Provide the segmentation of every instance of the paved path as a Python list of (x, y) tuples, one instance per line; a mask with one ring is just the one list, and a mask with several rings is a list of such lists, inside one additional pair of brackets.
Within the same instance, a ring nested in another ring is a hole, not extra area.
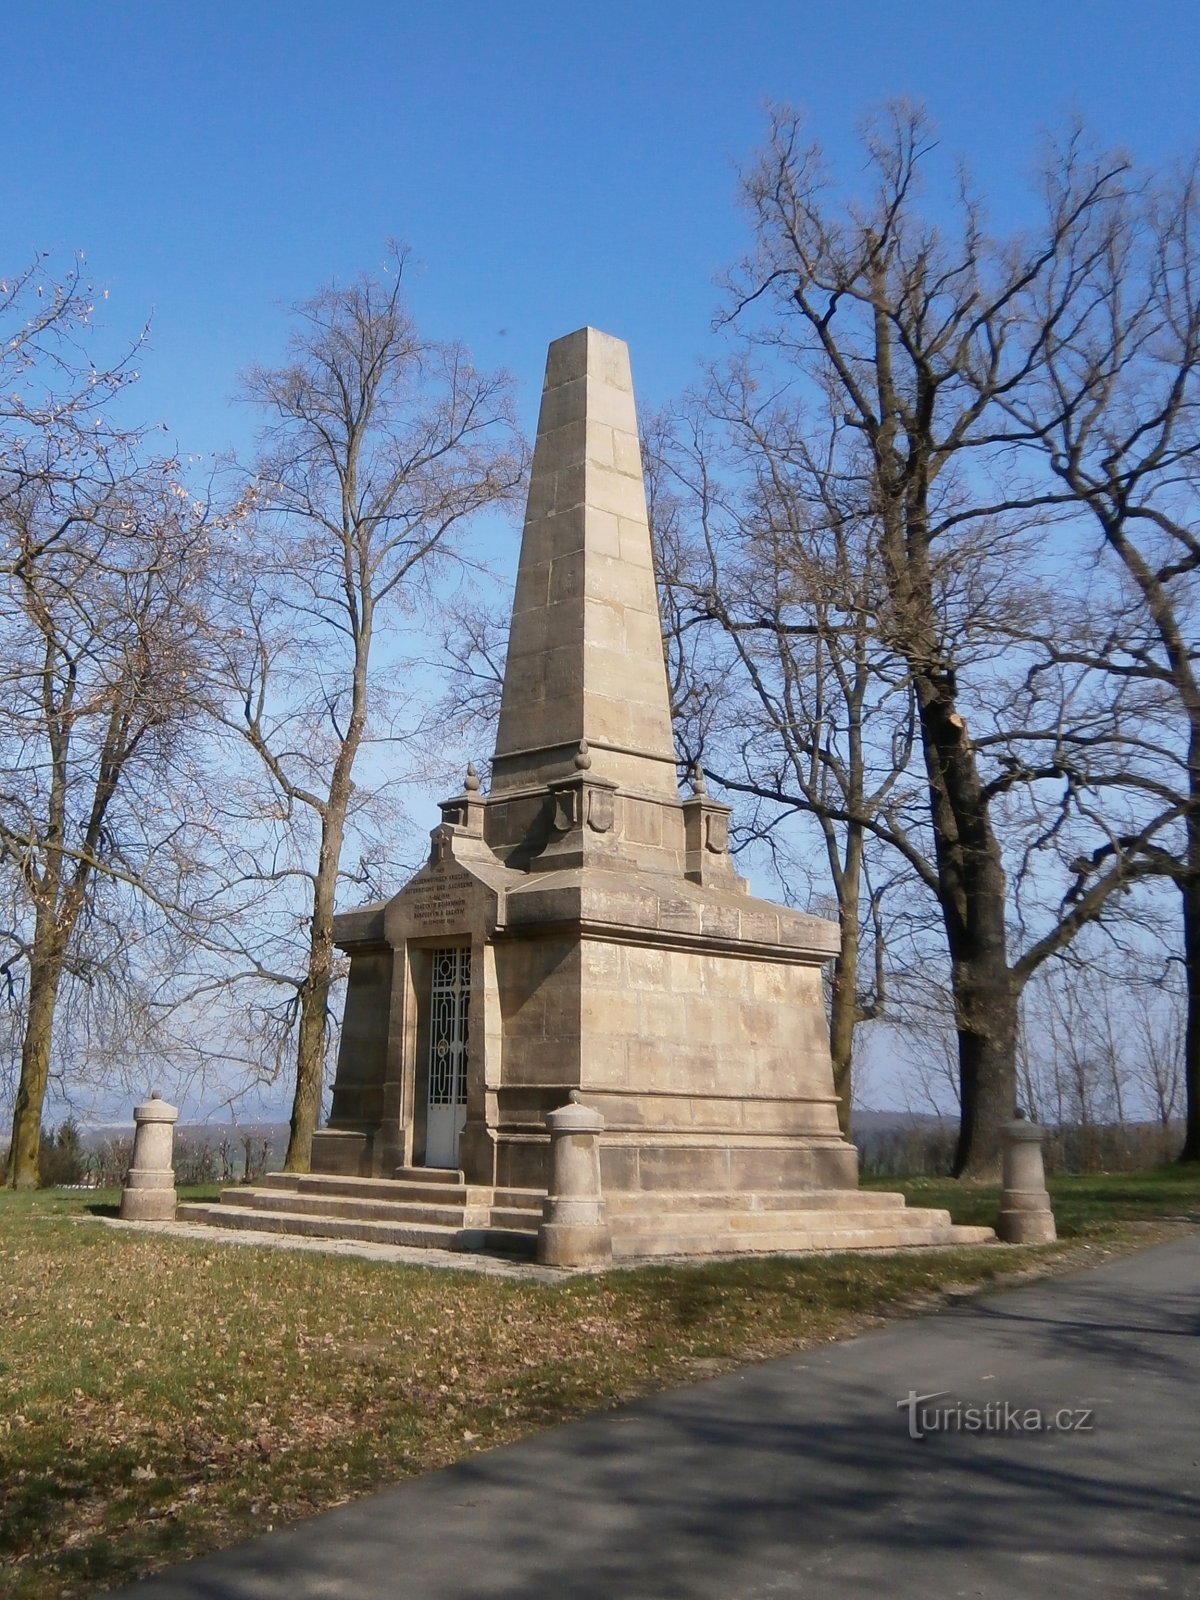
[[(622, 1600), (847, 1600), (927, 1600), (1163, 1596), (1200, 1598), (1200, 1235), (1081, 1273), (974, 1300), (950, 1310), (706, 1382), (490, 1453), (160, 1576), (128, 1591), (129, 1600)], [(899, 1401), (909, 1392), (948, 1391), (930, 1407), (979, 1406), (1087, 1410), (1086, 1432), (932, 1433), (914, 1441)]]
[(154, 1232), (202, 1243), (207, 1247), (250, 1247), (341, 1256), (529, 1281), (562, 1282), (573, 1275), (570, 1271), (536, 1264), (529, 1260), (506, 1258), (503, 1254), (384, 1244), (368, 1241), (302, 1236), (251, 1229), (226, 1229), (206, 1224), (171, 1221), (128, 1221), (118, 1217), (103, 1216), (77, 1218), (81, 1225), (97, 1224), (141, 1233)]

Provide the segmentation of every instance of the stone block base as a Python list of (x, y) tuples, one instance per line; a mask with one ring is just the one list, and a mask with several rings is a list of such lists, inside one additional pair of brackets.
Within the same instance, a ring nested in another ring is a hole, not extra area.
[(349, 1177), (367, 1177), (372, 1175), (372, 1137), (366, 1133), (344, 1130), (325, 1129), (315, 1133), (313, 1137), (310, 1169), (315, 1173)]
[[(603, 1135), (600, 1156), (604, 1193), (618, 1191), (736, 1193), (751, 1191), (856, 1190), (858, 1183), (858, 1155), (856, 1147), (842, 1140), (800, 1139), (788, 1142), (723, 1142), (714, 1138), (700, 1143), (687, 1135)], [(535, 1134), (500, 1134), (495, 1143), (495, 1183), (506, 1187), (546, 1189), (549, 1185), (549, 1137)], [(473, 1181), (488, 1181), (469, 1170)]]
[[(148, 1185), (136, 1182), (139, 1176), (136, 1172), (131, 1172), (122, 1194), (119, 1214), (123, 1221), (152, 1222), (171, 1221), (175, 1219), (177, 1204), (177, 1196), (173, 1181), (169, 1178)], [(159, 1175), (150, 1173), (149, 1177), (157, 1179)]]
[(1036, 1210), (1017, 1208), (1005, 1208), (1000, 1211), (997, 1226), (998, 1235), (1002, 1241), (1012, 1244), (1042, 1244), (1056, 1242), (1057, 1234), (1054, 1216), (1049, 1209)]
[(794, 1193), (613, 1193), (586, 1212), (564, 1210), (562, 1223), (550, 1220), (557, 1203), (534, 1191), (476, 1189), (446, 1170), (408, 1169), (397, 1179), (271, 1174), (257, 1189), (240, 1186), (223, 1192), (221, 1203), (180, 1205), (178, 1218), (229, 1228), (452, 1250), (485, 1250), (532, 1257), (542, 1234), (541, 1258), (547, 1265), (598, 1267), (680, 1256), (756, 1254), (982, 1244), (995, 1238), (989, 1228), (954, 1226), (945, 1211), (908, 1207), (900, 1193), (837, 1190)]
[(561, 1223), (543, 1223), (538, 1231), (537, 1260), (544, 1265), (565, 1267), (602, 1266), (611, 1264), (613, 1253), (612, 1237), (609, 1229), (603, 1225), (577, 1225)]

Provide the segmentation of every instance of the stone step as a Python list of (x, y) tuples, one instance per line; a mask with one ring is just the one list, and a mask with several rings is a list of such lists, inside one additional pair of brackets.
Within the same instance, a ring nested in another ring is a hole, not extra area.
[(287, 1210), (269, 1211), (241, 1205), (186, 1203), (178, 1207), (177, 1218), (181, 1221), (203, 1223), (229, 1229), (258, 1231), (317, 1238), (333, 1238), (421, 1248), (437, 1248), (451, 1251), (484, 1250), (531, 1256), (536, 1248), (536, 1232), (492, 1227), (458, 1227), (303, 1214)]
[(904, 1208), (882, 1213), (874, 1208), (845, 1204), (837, 1212), (801, 1206), (785, 1211), (757, 1212), (688, 1211), (671, 1213), (668, 1217), (650, 1212), (610, 1217), (613, 1228), (632, 1235), (651, 1234), (665, 1228), (674, 1234), (702, 1232), (710, 1236), (747, 1235), (784, 1231), (891, 1229), (899, 1227), (937, 1229), (950, 1226), (949, 1212), (942, 1210)]
[(266, 1174), (257, 1187), (283, 1194), (325, 1195), (337, 1197), (449, 1205), (497, 1205), (539, 1210), (546, 1191), (534, 1189), (496, 1188), (437, 1180), (427, 1181), (427, 1175), (441, 1169), (401, 1169), (421, 1176), (410, 1178), (368, 1178), (321, 1174)]
[(490, 1226), (494, 1228), (513, 1229), (536, 1232), (542, 1221), (543, 1213), (540, 1203), (536, 1209), (517, 1207), (495, 1206), (491, 1207)]
[[(463, 1227), (467, 1220), (467, 1208), (462, 1202), (437, 1205), (401, 1199), (363, 1199), (341, 1195), (297, 1193), (283, 1196), (275, 1190), (233, 1189), (222, 1191), (219, 1203), (252, 1209), (360, 1220), (391, 1221), (457, 1227)], [(482, 1224), (491, 1221), (492, 1207), (472, 1208), (471, 1223)]]
[(393, 1175), (393, 1181), (414, 1181), (430, 1183), (443, 1183), (460, 1186), (465, 1184), (465, 1175), (461, 1170), (432, 1167), (397, 1167)]
[(429, 1182), (326, 1174), (308, 1174), (300, 1175), (276, 1173), (265, 1175), (260, 1186), (286, 1193), (307, 1193), (357, 1197), (365, 1199), (407, 1195), (411, 1193), (419, 1199), (431, 1194), (444, 1203), (457, 1192), (465, 1193), (465, 1185), (433, 1181)]
[(493, 1225), (482, 1229), (467, 1228), (460, 1231), (460, 1249), (467, 1251), (479, 1251), (504, 1254), (532, 1260), (536, 1256), (537, 1235), (536, 1228), (511, 1228), (498, 1225)]
[[(309, 1215), (323, 1215), (363, 1220), (394, 1221), (453, 1226), (485, 1226), (505, 1228), (537, 1228), (542, 1218), (541, 1196), (538, 1191), (502, 1191), (498, 1193), (526, 1197), (537, 1204), (499, 1205), (486, 1202), (468, 1207), (460, 1200), (438, 1205), (406, 1198), (367, 1199), (331, 1194), (285, 1193), (275, 1190), (238, 1187), (221, 1191), (220, 1204)], [(481, 1189), (474, 1192), (489, 1196), (491, 1191)], [(473, 1213), (468, 1220), (468, 1208)]]
[(991, 1228), (959, 1226), (907, 1226), (900, 1221), (863, 1227), (820, 1227), (723, 1233), (716, 1237), (710, 1228), (702, 1232), (666, 1229), (647, 1235), (627, 1232), (623, 1227), (613, 1233), (613, 1260), (632, 1260), (650, 1257), (745, 1253), (774, 1253), (785, 1254), (872, 1249), (886, 1250), (943, 1245), (960, 1246), (995, 1242), (995, 1234)]
[(665, 1213), (701, 1211), (743, 1213), (793, 1211), (842, 1211), (894, 1213), (905, 1209), (905, 1197), (897, 1192), (844, 1189), (838, 1190), (738, 1191), (694, 1192), (624, 1191), (606, 1192), (605, 1200), (610, 1217), (642, 1214), (660, 1216)]
[(525, 1210), (534, 1210), (540, 1217), (543, 1201), (546, 1197), (546, 1189), (495, 1188), (492, 1192), (492, 1203), (494, 1207), (507, 1207)]

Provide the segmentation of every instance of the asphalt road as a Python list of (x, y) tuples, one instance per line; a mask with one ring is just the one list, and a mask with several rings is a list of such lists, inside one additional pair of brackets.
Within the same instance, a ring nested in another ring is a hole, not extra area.
[[(758, 1600), (762, 1597), (893, 1600), (1169, 1597), (1200, 1597), (1200, 1236), (1192, 1236), (1088, 1271), (972, 1300), (949, 1310), (699, 1384), (498, 1450), (163, 1574), (122, 1592), (132, 1600), (614, 1600)], [(919, 1406), (899, 1405), (911, 1392), (940, 1396)], [(1032, 1431), (1031, 1409), (1057, 1426)]]

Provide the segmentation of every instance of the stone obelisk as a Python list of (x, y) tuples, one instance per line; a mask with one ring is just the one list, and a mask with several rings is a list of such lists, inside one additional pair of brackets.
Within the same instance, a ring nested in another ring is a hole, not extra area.
[(629, 357), (624, 342), (589, 327), (556, 341), (549, 350), (515, 596), (491, 788), (493, 796), (572, 774), (581, 739), (586, 741), (592, 772), (630, 792), (677, 799), (676, 764)]
[[(587, 327), (554, 342), (548, 352), (489, 793), (471, 776), (462, 794), (443, 803), (429, 863), (391, 902), (338, 918), (338, 940), (353, 960), (331, 1127), (330, 1156), (385, 1174), (391, 1166), (459, 1165), (472, 1185), (544, 1187), (550, 1155), (546, 1116), (578, 1092), (605, 1118), (601, 1160), (606, 1192), (745, 1192), (853, 1185), (857, 1155), (839, 1134), (821, 992), (821, 965), (837, 947), (830, 923), (749, 896), (728, 855), (728, 809), (696, 783), (686, 799), (679, 789), (628, 349), (621, 340)], [(447, 1110), (445, 1062), (466, 1062), (458, 1117)], [(469, 1006), (454, 997), (469, 984)]]
[[(628, 353), (622, 341), (587, 327), (549, 346), (489, 793), (470, 767), (462, 793), (442, 803), (427, 864), (391, 899), (337, 917), (334, 935), (352, 963), (330, 1123), (314, 1140), (314, 1171), (284, 1227), (327, 1231), (336, 1224), (312, 1210), (358, 1207), (357, 1230), (394, 1228), (406, 1239), (483, 1238), (489, 1228), (528, 1230), (551, 1180), (551, 1126), (566, 1170), (565, 1140), (587, 1137), (588, 1206), (616, 1256), (944, 1242), (959, 1237), (942, 1212), (905, 1213), (902, 1197), (857, 1193), (857, 1155), (838, 1130), (820, 967), (839, 947), (833, 924), (751, 896), (728, 855), (728, 808), (707, 794), (700, 775), (680, 798)], [(556, 1162), (555, 1228), (578, 1228), (580, 1196), (567, 1194)]]

